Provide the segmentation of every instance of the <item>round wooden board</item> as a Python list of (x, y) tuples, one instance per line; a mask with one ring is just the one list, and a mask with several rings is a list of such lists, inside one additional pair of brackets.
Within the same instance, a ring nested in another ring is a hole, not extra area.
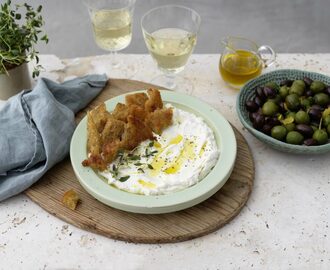
[[(188, 209), (168, 214), (152, 215), (134, 214), (112, 208), (99, 202), (86, 192), (79, 183), (74, 174), (69, 157), (58, 164), (33, 186), (25, 191), (26, 195), (51, 214), (77, 227), (112, 238), (137, 243), (163, 243), (184, 241), (205, 235), (218, 229), (226, 224), (238, 214), (248, 199), (252, 190), (254, 175), (254, 164), (252, 155), (247, 143), (242, 135), (234, 127), (238, 147), (237, 158), (233, 172), (226, 184), (212, 197), (200, 204)], [(152, 85), (137, 81), (122, 79), (111, 79), (106, 88), (86, 109), (77, 115), (77, 122), (86, 115), (86, 112), (100, 103), (117, 95), (151, 87)], [(73, 211), (63, 206), (61, 200), (64, 192), (72, 188), (77, 191), (81, 199), (77, 209)]]

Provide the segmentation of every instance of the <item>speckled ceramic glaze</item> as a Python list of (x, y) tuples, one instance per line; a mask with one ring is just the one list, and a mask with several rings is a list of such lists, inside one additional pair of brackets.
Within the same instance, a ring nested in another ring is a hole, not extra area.
[[(170, 91), (161, 90), (161, 93), (163, 101), (181, 109), (191, 112), (203, 118), (214, 132), (215, 138), (220, 152), (220, 156), (215, 166), (207, 176), (195, 185), (180, 191), (164, 195), (150, 196), (129, 193), (118, 189), (106, 183), (98, 174), (88, 167), (83, 167), (81, 163), (87, 156), (86, 146), (87, 140), (87, 116), (80, 122), (74, 133), (71, 143), (70, 152), (71, 162), (75, 173), (82, 186), (93, 196), (100, 201), (110, 206), (126, 211), (138, 213), (153, 214), (172, 212), (184, 209), (197, 204), (207, 199), (220, 189), (224, 185), (231, 173), (235, 163), (237, 146), (235, 136), (233, 130), (227, 120), (216, 110), (205, 103), (191, 96)], [(120, 95), (106, 102), (107, 110), (112, 111), (118, 102), (124, 102), (125, 95)]]
[(279, 141), (257, 130), (253, 127), (248, 115), (248, 111), (246, 110), (245, 103), (248, 100), (252, 99), (255, 95), (255, 88), (258, 86), (262, 86), (269, 82), (273, 81), (279, 84), (282, 81), (286, 79), (296, 80), (297, 79), (302, 79), (307, 76), (313, 80), (318, 80), (323, 82), (328, 85), (330, 85), (330, 77), (318, 73), (299, 70), (291, 69), (282, 69), (266, 73), (257, 78), (250, 81), (241, 89), (239, 94), (237, 98), (236, 109), (240, 120), (244, 127), (253, 135), (258, 139), (273, 148), (277, 150), (290, 153), (301, 154), (318, 154), (325, 153), (330, 151), (330, 143), (323, 145), (318, 146), (314, 146), (294, 145)]

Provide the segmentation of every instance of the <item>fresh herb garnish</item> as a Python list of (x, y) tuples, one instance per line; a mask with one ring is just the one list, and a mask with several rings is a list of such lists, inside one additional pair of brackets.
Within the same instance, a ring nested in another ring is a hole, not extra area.
[(141, 157), (137, 155), (132, 155), (134, 156), (130, 156), (129, 159), (132, 160), (140, 160), (141, 158)]
[(147, 163), (141, 162), (141, 157), (145, 157), (147, 158), (155, 155), (159, 151), (155, 150), (151, 150), (154, 145), (154, 141), (150, 141), (148, 145), (145, 150), (145, 154), (140, 156), (141, 155), (134, 154), (134, 150), (128, 153), (123, 150), (119, 150), (117, 155), (118, 157), (118, 161), (114, 164), (112, 166), (110, 170), (110, 172), (113, 178), (121, 182), (124, 182), (128, 180), (130, 176), (124, 176), (120, 177), (120, 168), (124, 166), (128, 166), (133, 163), (137, 167), (137, 171), (144, 173), (145, 173), (145, 169), (149, 168), (150, 170), (154, 169), (152, 165)]
[(159, 152), (157, 150), (151, 151), (150, 152), (149, 148), (147, 148), (145, 149), (145, 153), (144, 157), (148, 157), (152, 156), (157, 153)]
[(133, 164), (136, 166), (142, 166), (144, 164), (140, 162), (138, 162)]
[(118, 180), (118, 181), (123, 182), (127, 181), (130, 177), (131, 176), (122, 176), (124, 177), (120, 177)]
[(40, 6), (35, 9), (26, 3), (22, 4), (12, 4), (10, 0), (6, 1), (0, 5), (0, 74), (7, 74), (10, 69), (25, 63), (35, 60), (36, 64), (32, 74), (33, 78), (39, 75), (41, 67), (38, 63), (39, 63), (38, 51), (35, 47), (39, 40), (48, 43), (48, 37), (43, 32), (42, 27), (44, 23), (42, 16), (41, 17), (42, 6)]

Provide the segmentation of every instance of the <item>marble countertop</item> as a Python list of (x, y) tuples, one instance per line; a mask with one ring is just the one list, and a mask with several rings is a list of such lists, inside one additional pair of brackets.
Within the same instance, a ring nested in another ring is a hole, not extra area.
[[(253, 152), (256, 172), (253, 192), (247, 204), (234, 220), (219, 230), (206, 236), (181, 243), (154, 245), (125, 243), (84, 231), (64, 222), (49, 214), (24, 195), (20, 195), (0, 203), (0, 269), (186, 269), (330, 269), (330, 175), (329, 170), (330, 154), (315, 156), (299, 156), (281, 153), (271, 149), (257, 140), (242, 128), (235, 111), (235, 102), (238, 91), (227, 88), (219, 76), (218, 67), (219, 55), (192, 55), (183, 74), (184, 78), (195, 85), (193, 94), (218, 109), (246, 138)], [(104, 56), (62, 60), (53, 55), (42, 55), (41, 62), (45, 68), (43, 76), (59, 81), (87, 74), (104, 72), (108, 58)], [(330, 54), (279, 54), (276, 62), (270, 69), (287, 68), (296, 68), (330, 75)], [(130, 55), (120, 55), (127, 68), (123, 74), (133, 79), (147, 82), (158, 74), (156, 67), (149, 55)], [(132, 65), (136, 65), (136, 74)]]

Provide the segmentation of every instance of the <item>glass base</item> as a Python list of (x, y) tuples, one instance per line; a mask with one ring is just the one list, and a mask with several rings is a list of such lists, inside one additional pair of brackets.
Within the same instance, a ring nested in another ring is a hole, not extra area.
[(181, 76), (165, 75), (159, 75), (155, 77), (149, 82), (158, 86), (163, 87), (166, 89), (172, 90), (181, 93), (192, 95), (194, 88), (194, 86), (191, 81)]
[(101, 74), (104, 73), (110, 78), (126, 78), (128, 79), (134, 77), (134, 76), (137, 72), (137, 68), (135, 64), (130, 64), (128, 65), (121, 60), (119, 55), (115, 60), (111, 57), (105, 56), (100, 56), (95, 60), (90, 63), (94, 67), (94, 71)]

